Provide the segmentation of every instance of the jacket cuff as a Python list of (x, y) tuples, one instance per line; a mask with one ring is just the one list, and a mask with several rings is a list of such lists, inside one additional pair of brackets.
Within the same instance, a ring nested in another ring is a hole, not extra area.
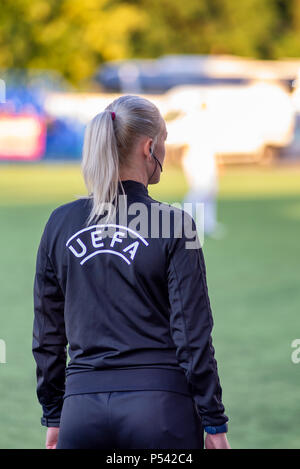
[(222, 424), (224, 425), (216, 426), (205, 426), (204, 429), (205, 432), (210, 434), (227, 433), (228, 431), (228, 424), (226, 423)]
[(51, 427), (59, 427), (60, 425), (60, 419), (54, 419), (43, 417), (42, 416), (41, 421), (42, 426)]

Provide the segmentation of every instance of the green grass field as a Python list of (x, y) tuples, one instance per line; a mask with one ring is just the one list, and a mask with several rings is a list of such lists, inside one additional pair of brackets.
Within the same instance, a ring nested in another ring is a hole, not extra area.
[[(220, 175), (219, 220), (227, 226), (227, 237), (218, 241), (207, 239), (204, 245), (209, 291), (215, 322), (213, 336), (223, 392), (223, 399), (230, 422), (228, 438), (233, 448), (300, 448), (300, 433), (298, 421), (300, 409), (299, 388), (300, 365), (291, 362), (291, 341), (299, 337), (300, 289), (299, 245), (300, 225), (300, 168), (246, 169), (227, 169)], [(0, 366), (0, 448), (44, 448), (45, 428), (40, 426), (41, 411), (35, 395), (35, 365), (31, 352), (31, 341), (33, 314), (32, 292), (36, 252), (42, 231), (51, 211), (58, 205), (85, 194), (79, 167), (74, 165), (39, 165), (27, 166), (1, 165), (0, 170), (0, 214), (1, 226), (0, 261), (0, 295), (1, 299), (0, 338), (5, 340), (7, 349), (7, 363)], [(180, 170), (170, 168), (164, 172), (161, 184), (150, 189), (152, 197), (169, 202), (180, 201), (188, 187)]]

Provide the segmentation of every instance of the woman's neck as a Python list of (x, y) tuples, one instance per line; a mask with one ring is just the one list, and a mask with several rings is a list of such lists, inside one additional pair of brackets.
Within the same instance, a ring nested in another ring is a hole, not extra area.
[(148, 185), (148, 178), (146, 174), (141, 174), (141, 172), (132, 170), (127, 170), (125, 169), (120, 171), (120, 180), (123, 181), (127, 180), (131, 180), (142, 183), (146, 188)]

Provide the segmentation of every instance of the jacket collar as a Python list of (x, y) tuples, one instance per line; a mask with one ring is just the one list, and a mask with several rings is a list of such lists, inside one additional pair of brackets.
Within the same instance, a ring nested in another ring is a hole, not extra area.
[(122, 180), (121, 183), (119, 182), (118, 187), (119, 185), (119, 190), (122, 194), (122, 191), (121, 184), (122, 183), (124, 190), (126, 194), (143, 195), (148, 195), (148, 191), (146, 187), (143, 183), (133, 180)]

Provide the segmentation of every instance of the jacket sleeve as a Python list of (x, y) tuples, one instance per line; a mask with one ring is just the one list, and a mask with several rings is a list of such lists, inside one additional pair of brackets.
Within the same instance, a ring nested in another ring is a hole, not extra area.
[[(194, 248), (187, 248), (187, 239), (183, 231), (183, 236), (172, 240), (169, 252), (168, 267), (168, 288), (170, 304), (170, 328), (173, 340), (177, 350), (177, 358), (181, 367), (185, 370), (185, 374), (191, 389), (199, 416), (201, 417), (204, 428), (211, 426), (217, 427), (226, 424), (228, 418), (224, 413), (225, 409), (222, 403), (222, 390), (220, 384), (216, 360), (215, 360), (211, 334), (213, 326), (213, 321), (207, 286), (205, 261), (197, 234), (195, 236)], [(196, 233), (194, 221), (192, 220), (194, 231)]]
[(34, 282), (34, 316), (32, 349), (34, 358), (36, 362), (37, 390), (37, 396), (43, 410), (43, 415), (41, 421), (42, 425), (49, 427), (59, 427), (65, 384), (65, 373), (67, 353), (66, 351), (67, 341), (65, 332), (64, 315), (64, 295), (59, 285), (50, 259), (47, 252), (47, 227), (46, 225), (38, 250), (36, 264), (36, 272)]

